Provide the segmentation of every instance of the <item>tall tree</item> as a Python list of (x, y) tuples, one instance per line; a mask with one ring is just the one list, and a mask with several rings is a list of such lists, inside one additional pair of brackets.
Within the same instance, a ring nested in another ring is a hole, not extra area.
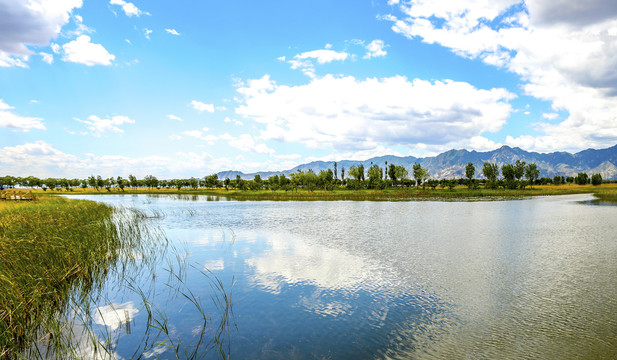
[(337, 162), (334, 162), (334, 179), (337, 179)]
[(465, 170), (465, 175), (468, 181), (468, 187), (471, 188), (472, 188), (473, 184), (473, 179), (475, 172), (475, 167), (473, 163), (470, 162), (466, 165)]
[(518, 182), (519, 181), (520, 181), (524, 175), (526, 166), (526, 162), (518, 160), (517, 159), (514, 165), (514, 176)]
[(496, 186), (496, 181), (499, 174), (499, 168), (497, 164), (493, 163), (485, 162), (483, 165), (482, 173), (487, 180), (487, 187), (490, 188), (495, 188)]
[(539, 176), (540, 171), (537, 168), (536, 164), (532, 163), (531, 163), (526, 166), (525, 171), (525, 175), (529, 181), (530, 183), (531, 188), (534, 182)]
[[(430, 174), (428, 170), (422, 167), (419, 163), (415, 163), (413, 166), (413, 173), (414, 177), (416, 180), (417, 186), (423, 185), (424, 181), (430, 177)], [(425, 187), (424, 185), (423, 188)]]
[(511, 164), (504, 164), (501, 169), (501, 172), (503, 177), (505, 181), (505, 186), (511, 189), (512, 189), (516, 188), (515, 175), (516, 171), (514, 166)]

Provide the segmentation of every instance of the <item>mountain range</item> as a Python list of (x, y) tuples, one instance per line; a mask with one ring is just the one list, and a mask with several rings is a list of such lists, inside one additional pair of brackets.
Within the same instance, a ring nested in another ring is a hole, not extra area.
[[(476, 178), (482, 178), (482, 167), (485, 162), (497, 163), (500, 168), (504, 164), (513, 164), (517, 159), (529, 163), (535, 163), (540, 171), (540, 177), (573, 176), (582, 171), (589, 174), (600, 173), (604, 179), (617, 180), (617, 145), (604, 149), (589, 149), (573, 154), (566, 152), (540, 153), (526, 151), (516, 147), (503, 146), (495, 150), (484, 152), (461, 150), (450, 150), (433, 157), (417, 158), (412, 156), (402, 157), (390, 155), (375, 157), (363, 161), (347, 160), (337, 161), (338, 177), (340, 179), (342, 167), (346, 169), (354, 165), (363, 164), (366, 172), (373, 163), (383, 168), (387, 164), (403, 165), (412, 174), (412, 164), (417, 163), (429, 170), (432, 178), (440, 179), (463, 178), (465, 171), (465, 166), (471, 162), (476, 166)], [(273, 175), (286, 174), (286, 176), (299, 170), (306, 171), (310, 169), (317, 173), (322, 170), (334, 169), (334, 161), (316, 161), (296, 166), (289, 170), (270, 172), (245, 173), (231, 170), (217, 173), (219, 179), (231, 178), (235, 179), (237, 175), (246, 180), (253, 179), (256, 174), (260, 175), (263, 180)]]

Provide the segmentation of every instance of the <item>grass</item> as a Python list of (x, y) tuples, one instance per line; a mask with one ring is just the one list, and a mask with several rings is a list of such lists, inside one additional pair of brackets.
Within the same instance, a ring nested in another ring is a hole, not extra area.
[(0, 206), (0, 290), (0, 359), (20, 352), (37, 338), (39, 330), (44, 324), (51, 324), (59, 312), (66, 308), (69, 295), (77, 286), (81, 289), (80, 293), (84, 294), (98, 285), (110, 266), (116, 259), (116, 248), (120, 246), (117, 230), (110, 221), (112, 209), (104, 205), (85, 201), (72, 201), (55, 197), (46, 197), (34, 202), (2, 202)]
[[(202, 272), (212, 289), (210, 309), (186, 286), (186, 259), (178, 255), (181, 251), (170, 246), (163, 234), (154, 224), (157, 216), (131, 209), (113, 209), (97, 202), (72, 200), (54, 196), (43, 195), (34, 201), (0, 201), (0, 316), (0, 359), (21, 359), (112, 358), (121, 336), (121, 331), (93, 325), (102, 305), (114, 305), (105, 295), (105, 288), (124, 289), (142, 301), (136, 305), (148, 314), (146, 324), (137, 323), (137, 327), (144, 330), (142, 341), (135, 342), (135, 354), (130, 358), (143, 358), (145, 353), (161, 346), (171, 349), (177, 358), (199, 358), (214, 349), (225, 359), (228, 343), (229, 327), (232, 321), (231, 294), (216, 277)], [(152, 301), (160, 295), (154, 292), (156, 282), (162, 283), (172, 294), (189, 300), (203, 321), (201, 337), (197, 343), (183, 344), (183, 339), (175, 338), (169, 331), (169, 321), (164, 311)], [(170, 274), (166, 282), (155, 275), (163, 261), (178, 263), (164, 270)], [(152, 281), (150, 290), (143, 291), (144, 279)], [(125, 327), (130, 334), (130, 320), (127, 316)], [(212, 338), (204, 339), (206, 324), (210, 330), (206, 333)], [(211, 310), (219, 321), (215, 321), (207, 309)]]
[[(360, 201), (365, 200), (374, 201), (413, 200), (473, 200), (516, 199), (533, 196), (546, 196), (591, 193), (601, 199), (617, 201), (617, 184), (605, 184), (601, 186), (567, 184), (563, 185), (537, 185), (532, 188), (509, 190), (511, 189), (469, 189), (464, 186), (459, 186), (453, 189), (444, 189), (439, 187), (435, 189), (399, 188), (390, 188), (383, 190), (364, 189), (360, 190), (351, 190), (344, 188), (338, 188), (332, 191), (321, 190), (309, 191), (301, 189), (294, 191), (286, 191), (282, 190), (272, 191), (268, 190), (246, 191), (231, 189), (166, 189), (127, 189), (123, 192), (117, 189), (97, 191), (93, 189), (75, 189), (71, 192), (57, 191), (53, 193), (74, 194), (164, 194), (200, 195), (218, 196), (236, 200), (304, 201), (317, 200), (353, 200)], [(37, 190), (35, 194), (43, 194), (42, 190)]]

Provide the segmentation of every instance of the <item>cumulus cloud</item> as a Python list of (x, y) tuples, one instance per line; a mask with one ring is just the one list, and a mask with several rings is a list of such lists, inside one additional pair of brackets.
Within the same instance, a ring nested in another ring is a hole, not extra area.
[(31, 45), (45, 46), (60, 33), (61, 29), (69, 20), (73, 9), (82, 7), (82, 0), (49, 1), (45, 0), (16, 1), (10, 0), (0, 0), (0, 35), (0, 66), (25, 66), (32, 51), (27, 47)]
[(207, 104), (200, 101), (194, 100), (192, 100), (190, 104), (194, 109), (200, 112), (206, 111), (210, 113), (213, 113), (215, 109), (213, 104)]
[(95, 115), (92, 115), (86, 120), (74, 119), (80, 122), (86, 124), (87, 128), (91, 131), (92, 135), (99, 137), (102, 133), (110, 131), (117, 133), (121, 133), (125, 132), (118, 126), (125, 124), (131, 124), (135, 123), (135, 121), (126, 116), (114, 116), (106, 118), (101, 118)]
[(200, 130), (194, 130), (184, 131), (182, 134), (186, 136), (195, 138), (206, 142), (210, 145), (214, 145), (215, 141), (216, 141), (220, 138), (219, 137), (211, 134), (206, 134), (209, 130), (209, 129), (205, 127)]
[(526, 149), (541, 151), (564, 150), (577, 150), (583, 147), (600, 147), (617, 143), (617, 55), (617, 7), (611, 0), (591, 0), (583, 3), (560, 0), (556, 1), (534, 0), (522, 2), (518, 0), (499, 0), (488, 2), (481, 0), (468, 0), (449, 3), (424, 0), (413, 0), (397, 5), (403, 16), (388, 15), (382, 18), (393, 22), (392, 29), (406, 37), (450, 48), (455, 54), (472, 59), (478, 59), (488, 64), (502, 68), (519, 75), (523, 82), (522, 88), (527, 95), (551, 102), (555, 111), (566, 110), (570, 115), (558, 124), (543, 123), (537, 128), (545, 133), (532, 141), (530, 137), (510, 138), (509, 144), (527, 145)]
[[(251, 171), (272, 168), (272, 163), (258, 163), (239, 161), (218, 156), (215, 157), (205, 152), (197, 153), (191, 152), (185, 153), (181, 152), (164, 156), (131, 157), (120, 155), (100, 155), (88, 154), (79, 156), (61, 151), (45, 141), (39, 141), (10, 147), (0, 148), (0, 166), (6, 174), (25, 174), (40, 177), (57, 177), (84, 178), (94, 174), (106, 177), (133, 174), (139, 177), (152, 174), (160, 178), (172, 178), (198, 176), (203, 176), (203, 172), (210, 173), (232, 168), (239, 168)], [(199, 174), (195, 173), (195, 169), (199, 169)], [(278, 162), (273, 165), (279, 166)]]
[[(310, 77), (315, 77), (315, 62), (320, 65), (336, 61), (345, 61), (350, 55), (346, 52), (338, 52), (334, 50), (331, 50), (331, 45), (327, 44), (325, 49), (322, 49), (304, 52), (296, 55), (291, 59), (287, 60), (293, 70), (300, 69), (305, 74)], [(279, 60), (285, 61), (285, 57), (278, 57)]]
[(183, 121), (183, 119), (175, 115), (171, 114), (167, 115), (168, 119), (178, 121)]
[(53, 55), (48, 53), (42, 52), (41, 52), (38, 54), (42, 56), (42, 61), (47, 62), (45, 63), (52, 64), (53, 62)]
[(249, 134), (242, 134), (236, 137), (226, 133), (221, 135), (219, 139), (227, 141), (230, 146), (244, 152), (254, 152), (260, 154), (274, 154), (274, 150), (270, 148), (266, 145), (262, 143), (257, 143), (255, 137)]
[(226, 117), (224, 120), (225, 123), (233, 123), (235, 125), (242, 126), (243, 124), (242, 122), (236, 119), (231, 119), (233, 118)]
[(166, 32), (173, 35), (179, 36), (181, 34), (179, 33), (174, 29), (165, 29)]
[(384, 50), (385, 44), (382, 40), (374, 40), (366, 46), (366, 48), (367, 52), (363, 58), (368, 59), (376, 57), (381, 57), (386, 55), (388, 53)]
[(90, 37), (86, 35), (81, 35), (76, 39), (63, 45), (62, 48), (64, 52), (63, 61), (79, 63), (89, 66), (98, 65), (111, 65), (113, 60), (115, 59), (115, 56), (111, 54), (100, 44), (92, 43)]
[(127, 16), (130, 17), (134, 16), (138, 17), (142, 15), (150, 15), (149, 13), (145, 12), (144, 12), (138, 8), (133, 3), (122, 1), (124, 0), (110, 0), (110, 4), (113, 5), (119, 5)]
[(46, 129), (43, 123), (43, 119), (39, 118), (31, 117), (26, 117), (20, 116), (10, 111), (15, 108), (5, 103), (1, 98), (0, 100), (0, 127), (8, 128), (25, 132), (27, 132), (33, 129), (44, 130)]
[(261, 135), (262, 139), (302, 143), (312, 148), (330, 147), (337, 150), (364, 150), (373, 149), (380, 145), (400, 145), (411, 147), (418, 143), (443, 144), (479, 136), (485, 132), (498, 132), (513, 110), (508, 101), (515, 96), (504, 89), (479, 90), (467, 83), (447, 80), (433, 82), (416, 79), (411, 81), (401, 76), (379, 79), (358, 80), (351, 76), (341, 77), (328, 75), (304, 85), (296, 86), (278, 85), (267, 76), (250, 82), (237, 90), (242, 96), (243, 103), (236, 108), (236, 113), (266, 126)]

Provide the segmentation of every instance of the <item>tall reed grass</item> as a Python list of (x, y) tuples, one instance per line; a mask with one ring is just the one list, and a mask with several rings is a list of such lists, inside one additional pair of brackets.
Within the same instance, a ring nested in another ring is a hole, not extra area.
[(10, 357), (25, 349), (29, 344), (36, 340), (42, 326), (53, 323), (59, 313), (67, 307), (70, 293), (79, 288), (78, 294), (85, 296), (91, 289), (99, 285), (109, 267), (117, 258), (117, 250), (120, 245), (120, 237), (111, 219), (112, 209), (104, 205), (85, 201), (70, 201), (60, 198), (44, 198), (32, 203), (4, 203), (0, 212), (0, 290), (0, 358)]
[[(0, 359), (117, 359), (115, 351), (124, 333), (131, 334), (131, 324), (143, 333), (130, 358), (139, 359), (170, 353), (176, 358), (196, 359), (214, 351), (225, 359), (229, 351), (229, 328), (232, 323), (231, 290), (226, 289), (221, 281), (209, 273), (201, 271), (201, 275), (212, 285), (211, 302), (204, 304), (186, 284), (187, 263), (182, 251), (169, 244), (164, 234), (153, 222), (165, 214), (143, 212), (132, 209), (112, 208), (99, 203), (52, 197), (44, 197), (32, 203), (0, 203)], [(169, 292), (166, 297), (181, 297), (194, 307), (202, 320), (201, 334), (196, 341), (177, 338), (170, 330), (173, 326), (163, 308), (155, 302), (162, 284)], [(101, 309), (114, 309), (115, 304), (107, 296), (110, 288), (125, 290), (141, 300), (134, 306), (147, 313), (147, 318), (137, 325), (128, 310), (117, 309), (118, 320), (122, 325), (107, 324)], [(160, 279), (161, 269), (168, 273), (167, 280)]]

